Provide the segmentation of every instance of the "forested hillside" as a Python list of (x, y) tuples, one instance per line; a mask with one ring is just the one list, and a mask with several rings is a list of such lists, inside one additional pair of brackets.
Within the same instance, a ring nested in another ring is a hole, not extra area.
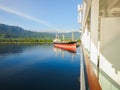
[[(0, 38), (35, 38), (39, 39), (37, 38), (42, 39), (54, 39), (56, 35), (57, 34), (58, 34), (60, 38), (62, 38), (62, 34), (64, 33), (59, 33), (43, 32), (37, 32), (29, 31), (17, 26), (12, 26), (4, 24), (0, 24)], [(71, 39), (72, 38), (72, 34), (70, 31), (69, 33), (65, 33), (64, 32), (65, 39)], [(79, 38), (80, 40), (80, 33), (78, 32), (74, 32), (74, 39), (78, 40)]]
[(16, 26), (11, 26), (3, 24), (0, 24), (0, 38), (44, 38), (42, 39), (49, 38), (54, 38), (55, 36), (51, 33), (49, 33), (45, 32), (47, 33), (39, 32), (34, 32), (26, 30), (23, 29), (23, 28)]

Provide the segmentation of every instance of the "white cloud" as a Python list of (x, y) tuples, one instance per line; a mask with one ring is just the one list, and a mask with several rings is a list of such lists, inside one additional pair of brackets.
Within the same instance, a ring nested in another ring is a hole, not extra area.
[(0, 5), (0, 10), (10, 13), (11, 13), (18, 16), (23, 17), (27, 19), (31, 20), (43, 25), (56, 30), (60, 30), (51, 25), (46, 21), (37, 19), (38, 18), (33, 17), (22, 12), (16, 11), (5, 6)]
[(79, 30), (65, 30), (59, 29), (54, 26), (50, 24), (46, 21), (38, 19), (25, 13), (21, 12), (17, 10), (14, 10), (5, 6), (0, 5), (0, 10), (13, 14), (18, 16), (23, 17), (27, 19), (31, 20), (40, 24), (50, 28), (49, 30), (33, 30), (36, 31), (40, 32), (38, 31), (45, 32), (58, 32), (56, 33), (63, 32), (65, 33), (70, 32), (74, 32)]

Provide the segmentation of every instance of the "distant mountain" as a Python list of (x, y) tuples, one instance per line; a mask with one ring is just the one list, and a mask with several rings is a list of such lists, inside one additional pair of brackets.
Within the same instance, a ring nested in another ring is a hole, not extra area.
[(0, 24), (0, 37), (3, 38), (53, 38), (56, 36), (52, 34), (45, 32), (47, 33), (41, 32), (35, 32), (24, 30), (23, 28), (16, 26), (11, 26), (3, 24)]
[[(0, 38), (39, 38), (46, 39), (50, 38), (48, 39), (52, 38), (51, 39), (55, 38), (56, 33), (46, 32), (36, 32), (25, 30), (23, 28), (16, 26), (12, 26), (4, 24), (0, 24)], [(66, 39), (70, 39), (72, 37), (72, 33), (71, 32), (69, 33), (64, 33), (64, 35)], [(74, 32), (74, 37), (75, 39), (79, 39), (80, 37), (80, 33), (78, 32)], [(62, 37), (62, 33), (57, 34), (61, 37)]]

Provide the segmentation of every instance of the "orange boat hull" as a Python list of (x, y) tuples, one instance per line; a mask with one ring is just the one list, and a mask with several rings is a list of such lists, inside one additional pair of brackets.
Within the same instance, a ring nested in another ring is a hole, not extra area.
[(54, 46), (62, 49), (74, 52), (76, 52), (76, 43), (72, 44), (54, 44)]

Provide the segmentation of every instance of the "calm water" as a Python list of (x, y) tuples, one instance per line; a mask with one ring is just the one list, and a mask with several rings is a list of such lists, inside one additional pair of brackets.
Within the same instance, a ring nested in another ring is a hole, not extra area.
[(54, 48), (52, 44), (9, 44), (0, 45), (0, 90), (80, 90), (80, 83), (79, 79), (80, 75), (80, 56), (77, 54), (66, 51), (61, 50), (56, 48)]

